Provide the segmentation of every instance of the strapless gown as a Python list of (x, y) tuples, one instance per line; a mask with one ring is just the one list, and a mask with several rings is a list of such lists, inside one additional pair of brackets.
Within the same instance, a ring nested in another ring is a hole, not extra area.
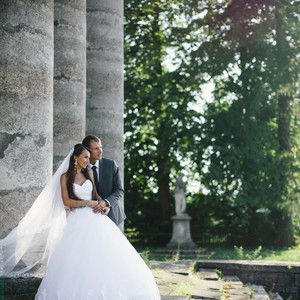
[[(88, 207), (84, 207), (75, 209), (69, 213), (67, 224), (63, 235), (61, 239), (58, 243), (50, 259), (46, 272), (37, 292), (35, 300), (76, 300), (156, 300), (161, 298), (153, 276), (150, 270), (143, 260), (121, 231), (109, 217), (99, 214), (93, 213), (92, 209)], [(80, 199), (87, 200), (91, 199), (92, 191), (92, 183), (88, 180), (81, 186), (74, 183), (74, 189), (75, 193)]]

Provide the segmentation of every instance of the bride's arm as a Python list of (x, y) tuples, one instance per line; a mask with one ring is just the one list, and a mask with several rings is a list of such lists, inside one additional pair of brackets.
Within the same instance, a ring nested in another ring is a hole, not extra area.
[(107, 206), (107, 202), (100, 197), (97, 192), (94, 180), (93, 172), (89, 171), (89, 175), (93, 185), (93, 198), (97, 200), (98, 200), (98, 205), (93, 208), (93, 211), (96, 213), (100, 213), (105, 215), (109, 215), (108, 214), (110, 210), (110, 207)]
[(64, 205), (68, 207), (73, 208), (87, 206), (94, 208), (97, 204), (98, 203), (97, 201), (89, 200), (79, 200), (81, 201), (75, 200), (70, 198), (69, 195), (67, 188), (67, 175), (65, 174), (64, 173), (61, 177), (60, 181), (61, 183), (61, 194)]
[(97, 192), (95, 183), (94, 178), (93, 172), (89, 171), (89, 175), (93, 185), (93, 199), (95, 199), (99, 201), (99, 204), (101, 204), (101, 207), (107, 207), (107, 202), (100, 197)]

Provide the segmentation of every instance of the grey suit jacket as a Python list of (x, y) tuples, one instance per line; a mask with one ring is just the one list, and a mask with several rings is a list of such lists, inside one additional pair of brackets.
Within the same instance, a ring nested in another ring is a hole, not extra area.
[(102, 199), (106, 199), (110, 202), (111, 206), (110, 211), (108, 215), (117, 225), (121, 224), (125, 219), (126, 217), (121, 200), (124, 194), (124, 190), (121, 179), (119, 169), (115, 161), (107, 158), (102, 158), (99, 162), (99, 185), (97, 188), (98, 193)]

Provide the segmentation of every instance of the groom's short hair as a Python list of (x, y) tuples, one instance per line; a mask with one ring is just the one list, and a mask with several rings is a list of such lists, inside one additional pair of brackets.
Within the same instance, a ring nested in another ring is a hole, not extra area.
[(86, 150), (90, 150), (90, 145), (91, 141), (97, 142), (101, 142), (101, 139), (98, 137), (93, 135), (89, 135), (87, 136), (83, 139), (82, 144), (88, 149)]

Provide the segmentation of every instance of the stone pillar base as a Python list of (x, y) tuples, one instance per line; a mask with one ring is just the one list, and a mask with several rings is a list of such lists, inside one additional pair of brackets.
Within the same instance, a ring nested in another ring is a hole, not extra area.
[(190, 230), (190, 220), (192, 219), (189, 215), (185, 213), (185, 214), (176, 215), (171, 218), (173, 221), (173, 230), (172, 237), (170, 241), (167, 245), (168, 250), (169, 249), (176, 249), (180, 250), (185, 249), (183, 250), (190, 249), (196, 249), (197, 247), (195, 243), (193, 241), (191, 237)]

